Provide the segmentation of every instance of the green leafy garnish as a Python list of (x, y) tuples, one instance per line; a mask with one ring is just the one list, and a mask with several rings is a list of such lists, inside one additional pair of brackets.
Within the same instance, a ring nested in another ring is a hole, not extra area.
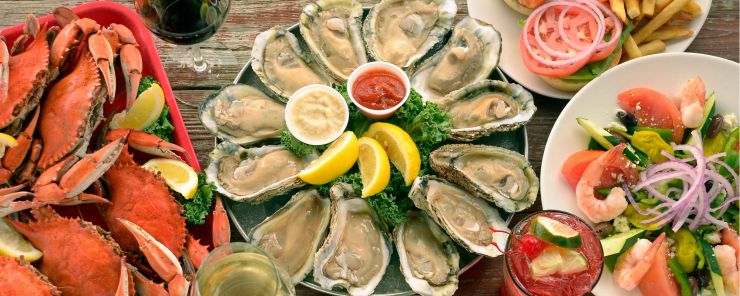
[(204, 223), (206, 217), (209, 213), (211, 204), (213, 200), (213, 193), (216, 188), (214, 184), (207, 182), (205, 174), (201, 173), (198, 173), (198, 188), (196, 193), (192, 199), (184, 199), (179, 193), (173, 192), (174, 195), (177, 196), (178, 201), (183, 205), (184, 209), (183, 215), (189, 224), (200, 225)]
[(140, 81), (137, 92), (137, 96), (141, 94), (144, 91), (151, 87), (151, 85), (155, 83), (160, 84), (151, 76), (144, 76)]
[(172, 135), (174, 128), (169, 119), (169, 108), (165, 105), (157, 120), (151, 124), (151, 125), (144, 129), (144, 132), (155, 135), (168, 142), (172, 142)]
[(591, 80), (597, 77), (609, 69), (609, 66), (616, 57), (620, 52), (619, 48), (621, 48), (625, 40), (634, 27), (634, 25), (631, 21), (623, 30), (619, 40), (616, 46), (614, 51), (605, 59), (598, 61), (590, 63), (583, 67), (577, 72), (561, 79), (568, 80)]
[(312, 153), (318, 150), (323, 150), (325, 146), (316, 146), (304, 143), (299, 140), (294, 136), (287, 130), (283, 130), (281, 133), (280, 141), (282, 145), (286, 147), (287, 150), (299, 157), (303, 157)]

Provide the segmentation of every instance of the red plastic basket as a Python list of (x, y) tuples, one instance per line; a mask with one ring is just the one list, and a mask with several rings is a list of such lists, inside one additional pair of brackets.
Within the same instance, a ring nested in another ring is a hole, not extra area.
[[(186, 150), (183, 156), (187, 163), (197, 171), (200, 171), (200, 166), (177, 105), (176, 101), (153, 39), (151, 34), (135, 11), (119, 3), (102, 1), (88, 3), (77, 6), (71, 9), (79, 16), (93, 19), (103, 26), (107, 26), (112, 23), (122, 24), (130, 29), (136, 38), (142, 56), (144, 76), (151, 75), (160, 83), (165, 95), (165, 101), (170, 110), (170, 120), (175, 128), (173, 135), (173, 142)], [(125, 86), (122, 74), (117, 70), (117, 77), (118, 85), (116, 100), (111, 104), (105, 105), (105, 113), (106, 117), (114, 111), (121, 109), (125, 100)], [(7, 44), (11, 45), (14, 41), (23, 31), (23, 23), (1, 30), (0, 35), (5, 36)], [(49, 26), (58, 25), (51, 14), (50, 14), (39, 18), (40, 24)]]

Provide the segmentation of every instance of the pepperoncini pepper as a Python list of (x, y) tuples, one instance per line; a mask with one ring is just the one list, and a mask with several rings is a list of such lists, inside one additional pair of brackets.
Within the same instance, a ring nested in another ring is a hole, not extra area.
[(665, 156), (661, 154), (661, 151), (665, 151), (672, 155), (674, 152), (672, 146), (664, 141), (660, 135), (653, 131), (637, 131), (632, 135), (631, 145), (647, 154), (653, 163), (659, 163), (668, 160)]

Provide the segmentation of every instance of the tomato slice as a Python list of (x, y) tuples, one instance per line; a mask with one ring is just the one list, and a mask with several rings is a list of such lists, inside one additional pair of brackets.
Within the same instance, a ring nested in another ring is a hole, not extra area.
[(668, 265), (667, 259), (668, 253), (667, 245), (663, 243), (655, 257), (647, 272), (640, 281), (639, 286), (640, 292), (644, 295), (655, 295), (676, 296), (680, 295), (678, 284), (674, 279)]
[(561, 174), (571, 186), (575, 190), (577, 184), (586, 168), (587, 168), (589, 164), (600, 156), (605, 153), (605, 151), (597, 150), (583, 150), (585, 151), (580, 151), (573, 154), (566, 160), (561, 169)]
[(648, 127), (672, 129), (673, 142), (680, 144), (684, 134), (684, 128), (679, 110), (666, 96), (659, 92), (648, 88), (632, 88), (621, 93), (617, 96), (620, 107), (627, 112), (634, 114), (637, 120), (639, 125)]

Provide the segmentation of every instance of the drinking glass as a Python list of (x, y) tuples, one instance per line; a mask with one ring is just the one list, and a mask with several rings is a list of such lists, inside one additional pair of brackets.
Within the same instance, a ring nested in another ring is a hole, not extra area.
[(295, 293), (286, 272), (273, 262), (272, 258), (259, 248), (247, 243), (238, 242), (225, 245), (215, 249), (207, 255), (196, 274), (195, 288), (200, 296), (223, 296), (238, 295), (273, 296), (294, 295)]
[[(218, 41), (205, 42), (219, 30), (227, 15), (230, 7), (230, 0), (133, 0), (136, 10), (143, 20), (148, 29), (162, 40), (177, 45), (172, 56), (180, 59), (181, 66), (191, 67), (200, 77), (214, 72), (212, 68), (217, 65), (222, 64), (225, 59), (235, 59), (233, 53)], [(202, 48), (208, 48), (208, 51), (201, 51)]]

